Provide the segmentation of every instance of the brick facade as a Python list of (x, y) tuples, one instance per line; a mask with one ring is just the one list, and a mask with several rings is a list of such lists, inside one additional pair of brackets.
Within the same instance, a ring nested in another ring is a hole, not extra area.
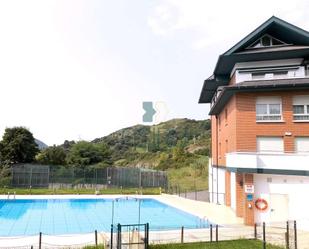
[[(243, 151), (256, 152), (256, 136), (280, 136), (284, 138), (284, 148), (285, 152), (294, 152), (294, 138), (298, 136), (309, 136), (309, 126), (307, 122), (301, 123), (293, 121), (293, 95), (309, 95), (309, 90), (305, 91), (296, 91), (274, 92), (240, 93), (236, 95), (236, 109), (237, 107), (236, 117), (237, 121), (236, 126), (236, 151)], [(282, 108), (283, 122), (260, 123), (256, 122), (256, 116), (255, 105), (257, 96), (280, 96), (282, 101)], [(287, 136), (285, 132), (291, 132), (291, 136)]]
[[(294, 152), (294, 139), (298, 136), (309, 136), (309, 123), (293, 122), (293, 95), (309, 95), (309, 91), (281, 91), (269, 92), (239, 93), (235, 94), (229, 101), (219, 115), (211, 117), (212, 127), (212, 153), (213, 165), (218, 165), (222, 167), (226, 166), (226, 161), (225, 154), (231, 152), (256, 152), (257, 148), (256, 143), (257, 136), (278, 136), (283, 137), (284, 143), (284, 152)], [(236, 174), (236, 190), (231, 190), (230, 172), (225, 172), (225, 201), (227, 206), (231, 206), (231, 191), (236, 191), (236, 216), (244, 218), (244, 223), (250, 225), (254, 225), (254, 203), (247, 200), (247, 196), (244, 192), (244, 184), (253, 184), (253, 174)], [(282, 101), (282, 110), (283, 122), (256, 122), (256, 98), (259, 96), (280, 96)], [(233, 76), (230, 83), (233, 84)]]
[[(244, 193), (243, 192), (244, 200), (244, 223), (247, 225), (254, 225), (254, 202), (253, 200), (249, 201), (247, 197), (248, 194)], [(253, 185), (253, 174), (244, 174), (244, 185)]]
[(236, 215), (239, 217), (243, 217), (244, 213), (244, 195), (243, 184), (244, 186), (243, 179), (243, 174), (237, 173), (236, 176), (236, 191)]
[(231, 206), (231, 173), (227, 171), (225, 173), (225, 203), (227, 206)]

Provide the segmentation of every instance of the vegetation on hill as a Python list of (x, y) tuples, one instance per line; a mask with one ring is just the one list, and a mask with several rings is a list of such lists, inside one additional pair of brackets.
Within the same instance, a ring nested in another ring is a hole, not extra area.
[(210, 124), (209, 120), (205, 120), (199, 121), (187, 119), (174, 119), (156, 125), (150, 126), (138, 125), (123, 129), (101, 138), (96, 139), (92, 142), (97, 143), (105, 142), (110, 147), (113, 163), (120, 166), (135, 165), (160, 169), (179, 168), (186, 166), (195, 161), (200, 156), (209, 156), (210, 140)]
[(83, 171), (89, 169), (111, 166), (142, 167), (168, 171), (170, 184), (179, 186), (183, 189), (190, 189), (197, 188), (205, 189), (207, 186), (207, 176), (208, 160), (210, 144), (210, 124), (209, 120), (174, 119), (152, 126), (138, 125), (119, 130), (107, 136), (93, 140), (92, 142), (82, 141), (65, 141), (62, 145), (49, 147), (39, 150), (35, 140), (31, 132), (22, 127), (7, 128), (0, 144), (0, 159), (1, 165), (0, 170), (6, 172), (6, 170), (10, 165), (18, 163), (27, 163), (36, 162), (42, 164), (50, 165), (56, 169), (72, 168)]
[(119, 166), (135, 166), (168, 171), (170, 185), (179, 186), (183, 189), (203, 189), (207, 188), (208, 184), (207, 180), (208, 158), (210, 151), (210, 121), (208, 120), (173, 119), (156, 125), (150, 126), (137, 125), (117, 131), (107, 136), (93, 140), (94, 143), (104, 143), (109, 146), (111, 153), (111, 159), (114, 165)]

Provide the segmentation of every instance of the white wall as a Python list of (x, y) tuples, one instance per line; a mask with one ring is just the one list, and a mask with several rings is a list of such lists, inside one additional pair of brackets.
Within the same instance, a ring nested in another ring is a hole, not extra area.
[(252, 168), (254, 169), (259, 168), (267, 169), (290, 170), (308, 170), (309, 154), (307, 153), (284, 153), (276, 152), (272, 153), (240, 152), (235, 152), (231, 153), (226, 153), (226, 163), (227, 167), (246, 168)]
[[(308, 196), (309, 190), (309, 177), (303, 176), (294, 176), (276, 175), (258, 174), (254, 174), (255, 198), (261, 198), (265, 199), (269, 203), (269, 207), (267, 211), (263, 212), (256, 210), (255, 215), (255, 222), (269, 222), (270, 218), (270, 208), (271, 210), (270, 195), (271, 193), (276, 194), (287, 194), (289, 202), (288, 205), (288, 215), (290, 220), (298, 220), (299, 227), (305, 229), (309, 229), (309, 200)], [(267, 182), (267, 178), (271, 178), (271, 182)]]
[[(210, 202), (218, 203), (220, 204), (224, 204), (225, 202), (225, 169), (213, 167), (211, 165), (211, 161), (209, 161), (209, 186), (210, 198)], [(212, 186), (212, 179), (213, 181), (213, 189)], [(218, 189), (217, 186), (217, 181), (218, 183)], [(218, 175), (218, 180), (217, 178)], [(217, 171), (218, 169), (218, 173)]]
[[(242, 72), (240, 71), (242, 70), (236, 70), (236, 74), (235, 82), (238, 83), (246, 81), (250, 81), (253, 80), (252, 77), (251, 73), (254, 71), (255, 72), (259, 72), (257, 71), (252, 70), (252, 72), (246, 72), (248, 71)], [(288, 75), (282, 78), (300, 78), (305, 77), (305, 68), (302, 66), (296, 69), (289, 69), (288, 71)], [(274, 77), (272, 73), (267, 73), (265, 77), (261, 80), (265, 80), (278, 79)]]

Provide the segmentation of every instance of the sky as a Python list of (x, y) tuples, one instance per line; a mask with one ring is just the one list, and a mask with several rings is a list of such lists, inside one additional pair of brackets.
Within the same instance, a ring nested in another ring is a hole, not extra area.
[(309, 31), (309, 0), (282, 1), (275, 0), (269, 1), (261, 0), (250, 4), (243, 0), (226, 1), (186, 0), (40, 0), (0, 0), (0, 136), (6, 127), (23, 126), (31, 130), (34, 136), (49, 145), (60, 144), (65, 140), (89, 140), (106, 135), (121, 128), (143, 123), (142, 117), (144, 113), (142, 106), (143, 101), (151, 101), (161, 108), (156, 120), (158, 122), (173, 118), (208, 119), (209, 106), (197, 103), (204, 79), (212, 74), (217, 58), (241, 39), (273, 15)]

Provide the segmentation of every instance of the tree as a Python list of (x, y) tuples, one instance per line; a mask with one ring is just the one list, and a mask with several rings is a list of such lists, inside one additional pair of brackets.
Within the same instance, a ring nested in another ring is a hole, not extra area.
[(106, 164), (106, 165), (110, 163), (110, 151), (108, 146), (104, 143), (98, 143), (96, 144), (84, 141), (80, 141), (75, 144), (71, 147), (70, 151), (67, 157), (67, 162), (68, 164), (78, 168), (85, 168), (86, 166), (93, 165), (100, 163), (100, 166)]
[(64, 148), (59, 146), (55, 146), (49, 147), (43, 150), (36, 156), (36, 160), (40, 163), (50, 165), (65, 165), (66, 163), (66, 152)]
[(0, 153), (1, 163), (11, 164), (18, 163), (30, 163), (34, 161), (35, 156), (39, 151), (38, 147), (32, 134), (29, 130), (23, 127), (14, 127), (12, 128), (6, 128), (3, 137), (2, 141), (0, 143)]

